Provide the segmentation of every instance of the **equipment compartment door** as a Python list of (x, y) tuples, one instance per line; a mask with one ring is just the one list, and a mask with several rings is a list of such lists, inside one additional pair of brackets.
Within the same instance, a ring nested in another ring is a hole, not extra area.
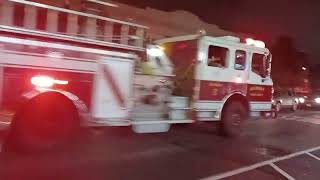
[(124, 120), (129, 120), (129, 111), (132, 106), (132, 85), (134, 73), (134, 64), (133, 60), (128, 60), (111, 58), (107, 58), (106, 60), (100, 61), (98, 66), (98, 70), (95, 77), (94, 89), (93, 94), (93, 117), (100, 119), (103, 121)]

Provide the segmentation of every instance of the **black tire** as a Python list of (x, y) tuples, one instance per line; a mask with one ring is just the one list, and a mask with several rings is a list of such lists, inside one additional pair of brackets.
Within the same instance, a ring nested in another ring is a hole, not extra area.
[(279, 112), (275, 110), (271, 112), (271, 117), (272, 119), (276, 119), (278, 116), (278, 114)]
[(247, 108), (240, 102), (236, 101), (235, 102), (231, 102), (228, 104), (227, 104), (222, 113), (222, 117), (221, 128), (222, 134), (229, 137), (237, 137), (241, 135), (243, 128), (243, 126), (245, 122), (248, 118), (248, 112)]
[(48, 92), (37, 96), (28, 102), (18, 111), (14, 117), (8, 134), (3, 145), (3, 152), (29, 152), (50, 151), (68, 144), (79, 131), (80, 129), (80, 125), (79, 116), (76, 108), (73, 103), (62, 94), (52, 92)]
[(292, 106), (291, 111), (294, 112), (298, 110), (298, 103), (294, 102)]
[(281, 103), (279, 102), (277, 102), (275, 106), (275, 110), (276, 112), (280, 112), (281, 110)]

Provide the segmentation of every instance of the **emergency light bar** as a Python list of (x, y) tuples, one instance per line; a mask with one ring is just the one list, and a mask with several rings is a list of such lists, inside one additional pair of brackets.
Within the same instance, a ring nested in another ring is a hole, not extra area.
[(258, 47), (263, 48), (265, 48), (266, 47), (264, 42), (263, 41), (255, 40), (251, 38), (247, 38), (246, 40), (246, 44), (249, 45)]

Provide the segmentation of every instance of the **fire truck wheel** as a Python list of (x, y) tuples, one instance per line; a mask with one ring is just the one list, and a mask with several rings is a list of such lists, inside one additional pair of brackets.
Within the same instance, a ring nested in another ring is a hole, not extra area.
[(248, 117), (248, 113), (246, 109), (242, 103), (240, 102), (234, 101), (236, 102), (231, 102), (228, 104), (227, 105), (223, 111), (222, 115), (222, 119), (221, 126), (222, 134), (227, 136), (230, 137), (236, 137), (240, 135), (241, 134), (244, 122), (246, 121)]
[(77, 110), (72, 102), (61, 94), (57, 93), (44, 93), (34, 98), (24, 105), (14, 117), (9, 133), (5, 140), (3, 147), (3, 151), (8, 152), (29, 152), (48, 151), (63, 147), (71, 142), (72, 138), (78, 133), (80, 126), (79, 116)]

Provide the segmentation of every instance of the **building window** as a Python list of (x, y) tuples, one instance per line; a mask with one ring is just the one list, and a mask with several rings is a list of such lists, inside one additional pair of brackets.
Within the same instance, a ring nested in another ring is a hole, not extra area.
[(235, 54), (235, 64), (234, 66), (235, 70), (245, 70), (246, 64), (246, 52), (242, 50), (237, 50)]
[(217, 67), (222, 68), (226, 66), (226, 61), (229, 50), (227, 48), (215, 46), (211, 45), (210, 47), (209, 45), (208, 60), (208, 66), (215, 67)]

